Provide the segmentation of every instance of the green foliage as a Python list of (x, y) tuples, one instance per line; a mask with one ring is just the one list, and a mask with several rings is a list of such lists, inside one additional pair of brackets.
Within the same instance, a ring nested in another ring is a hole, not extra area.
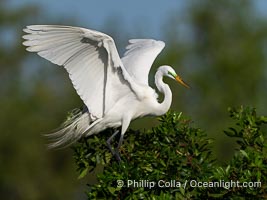
[[(159, 118), (161, 122), (159, 126), (147, 131), (135, 131), (131, 130), (127, 132), (124, 143), (121, 149), (122, 160), (119, 164), (111, 154), (105, 144), (107, 139), (111, 134), (113, 130), (108, 130), (96, 136), (90, 137), (81, 141), (74, 148), (75, 153), (74, 156), (80, 174), (80, 178), (93, 171), (97, 165), (102, 165), (103, 171), (98, 174), (98, 182), (94, 184), (89, 185), (88, 199), (163, 199), (194, 199), (248, 197), (257, 199), (266, 197), (267, 191), (265, 184), (267, 180), (267, 154), (266, 133), (263, 125), (267, 123), (267, 117), (260, 117), (256, 116), (255, 109), (245, 108), (241, 107), (239, 110), (233, 109), (229, 109), (230, 117), (236, 121), (236, 127), (230, 127), (225, 133), (229, 136), (238, 138), (238, 147), (235, 155), (230, 162), (221, 166), (215, 161), (211, 150), (212, 140), (207, 138), (206, 134), (202, 130), (195, 128), (190, 120), (182, 116), (182, 113), (170, 112)], [(263, 185), (259, 187), (237, 187), (240, 185), (236, 185), (229, 186), (229, 184), (241, 184), (250, 182), (259, 182)], [(205, 184), (209, 184), (211, 187), (195, 187), (195, 183)], [(215, 182), (220, 183), (220, 186), (212, 187)], [(136, 181), (135, 186), (131, 181)], [(168, 187), (170, 183), (172, 187)], [(119, 186), (123, 183), (122, 187)]]
[(267, 116), (257, 116), (255, 109), (240, 107), (242, 108), (238, 110), (234, 109), (229, 109), (230, 117), (236, 121), (236, 127), (232, 127), (225, 132), (228, 136), (237, 138), (238, 148), (236, 153), (233, 158), (225, 169), (215, 173), (215, 178), (220, 179), (236, 181), (243, 182), (261, 182), (261, 187), (251, 187), (253, 188), (238, 187), (232, 188), (228, 190), (226, 196), (246, 196), (254, 199), (267, 198), (267, 184), (266, 186), (267, 178), (267, 137), (266, 133), (267, 127)]

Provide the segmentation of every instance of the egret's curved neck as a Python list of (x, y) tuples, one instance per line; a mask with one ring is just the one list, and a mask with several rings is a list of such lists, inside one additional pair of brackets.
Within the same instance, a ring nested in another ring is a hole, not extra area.
[(156, 86), (159, 91), (160, 92), (164, 94), (164, 100), (160, 103), (158, 105), (158, 109), (155, 114), (158, 115), (162, 115), (166, 113), (169, 109), (171, 105), (172, 99), (172, 93), (169, 86), (163, 82), (163, 72), (160, 70), (158, 70), (155, 75), (155, 82)]

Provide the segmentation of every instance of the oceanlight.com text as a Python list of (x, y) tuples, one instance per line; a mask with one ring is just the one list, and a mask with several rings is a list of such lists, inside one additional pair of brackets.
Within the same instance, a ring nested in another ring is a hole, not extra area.
[(251, 182), (229, 181), (220, 180), (218, 181), (204, 181), (190, 180), (186, 180), (183, 182), (175, 180), (166, 181), (166, 180), (151, 181), (147, 180), (127, 180), (125, 181), (121, 180), (117, 180), (117, 187), (142, 187), (151, 189), (156, 187), (165, 188), (178, 188), (182, 187), (185, 189), (188, 187), (193, 187), (191, 188), (198, 187), (203, 187), (205, 188), (210, 187), (210, 188), (214, 187), (218, 187), (228, 189), (236, 187), (253, 188), (261, 187), (261, 183), (260, 181), (256, 182)]

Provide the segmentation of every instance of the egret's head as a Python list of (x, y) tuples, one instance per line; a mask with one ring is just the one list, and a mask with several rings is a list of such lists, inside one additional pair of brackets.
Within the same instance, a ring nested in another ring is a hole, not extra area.
[(170, 78), (175, 80), (179, 83), (186, 87), (186, 88), (190, 88), (190, 86), (182, 80), (182, 78), (178, 75), (177, 75), (175, 71), (172, 67), (168, 66), (164, 65), (166, 66), (163, 66), (161, 67), (164, 75)]

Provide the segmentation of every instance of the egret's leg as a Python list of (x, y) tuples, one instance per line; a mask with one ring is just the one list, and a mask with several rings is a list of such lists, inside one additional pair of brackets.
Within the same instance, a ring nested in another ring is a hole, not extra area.
[(119, 148), (121, 147), (123, 140), (124, 135), (130, 123), (130, 119), (126, 118), (128, 119), (123, 119), (122, 127), (121, 132), (120, 138), (119, 141), (117, 148), (117, 152), (119, 152)]
[(121, 132), (120, 138), (119, 141), (117, 148), (117, 152), (118, 151), (122, 144), (124, 135), (126, 131), (125, 132)]
[(109, 148), (112, 153), (116, 158), (118, 161), (122, 161), (121, 160), (119, 152), (119, 149), (122, 144), (123, 141), (123, 137), (130, 123), (130, 119), (123, 119), (122, 124), (120, 139), (117, 147), (116, 150), (113, 150), (110, 143), (113, 138), (118, 134), (119, 130), (116, 130), (112, 135), (107, 141), (108, 148)]
[(116, 155), (116, 153), (112, 148), (111, 144), (110, 143), (113, 138), (118, 134), (119, 130), (116, 130), (112, 135), (109, 139), (108, 137), (108, 140), (106, 142), (109, 149), (113, 155)]
[(116, 153), (114, 155), (119, 162), (121, 161), (121, 160), (120, 156), (119, 151), (115, 150), (117, 151), (113, 151)]

